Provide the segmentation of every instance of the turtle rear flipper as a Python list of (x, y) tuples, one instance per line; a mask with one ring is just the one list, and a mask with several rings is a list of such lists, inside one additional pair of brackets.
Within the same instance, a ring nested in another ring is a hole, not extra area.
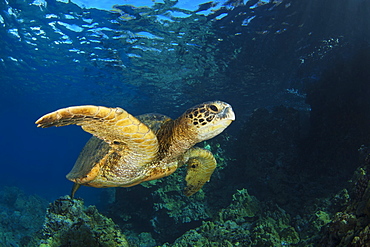
[(216, 167), (217, 163), (212, 153), (208, 150), (201, 148), (196, 147), (187, 151), (184, 156), (186, 160), (188, 159), (186, 163), (187, 167), (187, 174), (185, 179), (187, 183), (185, 190), (184, 188), (184, 193), (186, 196), (190, 196), (200, 190), (206, 182), (210, 180), (210, 178)]

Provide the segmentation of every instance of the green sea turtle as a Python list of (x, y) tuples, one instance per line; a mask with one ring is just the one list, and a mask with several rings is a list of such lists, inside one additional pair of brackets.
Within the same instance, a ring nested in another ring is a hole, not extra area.
[(81, 126), (83, 130), (92, 134), (93, 136), (84, 147), (71, 171), (65, 177), (75, 183), (72, 192), (72, 198), (80, 185), (102, 188), (109, 187), (128, 187), (136, 185), (142, 182), (161, 178), (170, 175), (180, 166), (187, 165), (186, 186), (184, 193), (187, 197), (197, 192), (210, 178), (216, 166), (216, 161), (211, 152), (205, 149), (193, 146), (197, 143), (214, 137), (222, 132), (235, 118), (234, 112), (229, 104), (219, 101), (213, 101), (200, 104), (189, 109), (174, 121), (165, 115), (157, 114), (146, 114), (135, 117), (120, 108), (112, 108), (88, 105), (84, 106), (76, 106), (60, 109), (43, 116), (36, 121), (38, 127), (64, 126), (73, 124)]

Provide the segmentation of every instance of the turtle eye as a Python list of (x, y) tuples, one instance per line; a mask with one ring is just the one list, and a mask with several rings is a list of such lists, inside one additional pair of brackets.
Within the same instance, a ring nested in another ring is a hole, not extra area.
[(212, 104), (209, 106), (209, 109), (215, 112), (218, 112), (219, 111), (218, 107)]

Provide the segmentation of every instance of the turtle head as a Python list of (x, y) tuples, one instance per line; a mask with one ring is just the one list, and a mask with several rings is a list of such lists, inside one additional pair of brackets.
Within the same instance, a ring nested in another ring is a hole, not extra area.
[(231, 106), (227, 103), (220, 101), (213, 101), (209, 102), (206, 102), (195, 106), (189, 109), (184, 113), (182, 117), (186, 118), (189, 127), (191, 131), (195, 136), (196, 142), (199, 142), (210, 139), (216, 136), (222, 132), (225, 128), (229, 126), (232, 121), (235, 120), (235, 115), (233, 111)]

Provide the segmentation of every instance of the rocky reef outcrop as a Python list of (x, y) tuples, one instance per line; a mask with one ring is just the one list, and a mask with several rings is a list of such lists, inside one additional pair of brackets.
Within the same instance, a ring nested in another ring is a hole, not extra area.
[(95, 206), (85, 207), (82, 200), (72, 199), (68, 196), (64, 196), (51, 203), (50, 204), (47, 210), (45, 221), (42, 232), (43, 237), (40, 243), (40, 247), (75, 246), (81, 246), (98, 247), (105, 247), (118, 246), (123, 247), (128, 246), (125, 236), (121, 232), (118, 226), (110, 219), (104, 216), (98, 212)]
[(45, 210), (47, 206), (47, 201), (39, 196), (33, 195), (28, 195), (19, 188), (6, 186), (0, 189), (0, 246), (10, 246), (33, 247), (37, 245), (45, 215)]
[[(277, 206), (273, 207), (269, 207), (260, 203), (254, 196), (249, 195), (247, 189), (238, 190), (233, 196), (231, 204), (227, 207), (219, 212), (215, 220), (211, 221), (204, 221), (201, 226), (188, 231), (172, 244), (167, 243), (162, 246), (167, 247), (172, 246), (176, 247), (195, 246), (216, 246), (214, 247), (233, 246), (292, 246), (296, 244), (300, 241), (299, 235), (291, 224), (291, 219), (288, 213)], [(265, 211), (268, 207), (271, 210)]]
[(342, 209), (334, 213), (328, 225), (322, 230), (321, 246), (339, 246), (362, 247), (370, 246), (370, 148), (363, 146), (359, 149), (360, 153), (361, 165), (356, 171), (351, 181), (351, 184), (349, 188), (349, 200), (343, 205)]

